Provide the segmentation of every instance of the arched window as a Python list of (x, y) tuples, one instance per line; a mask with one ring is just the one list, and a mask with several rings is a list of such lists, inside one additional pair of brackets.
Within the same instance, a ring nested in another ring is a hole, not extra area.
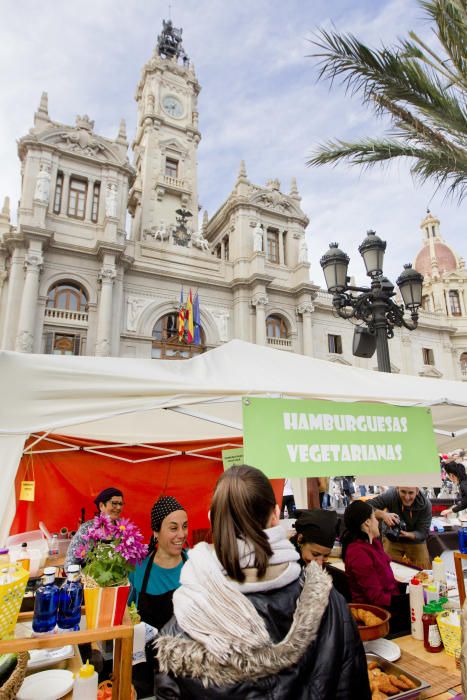
[(284, 319), (278, 315), (269, 315), (266, 320), (266, 333), (268, 338), (284, 339), (288, 339), (288, 329), (286, 323)]
[(452, 315), (457, 316), (461, 316), (461, 310), (459, 297), (459, 293), (455, 290), (449, 291), (449, 296), (450, 310)]
[(203, 330), (200, 326), (200, 344), (187, 343), (187, 335), (185, 330), (182, 341), (179, 338), (178, 330), (179, 316), (178, 312), (173, 312), (163, 316), (155, 323), (152, 333), (153, 340), (151, 357), (154, 359), (189, 359), (195, 355), (205, 352), (205, 335)]
[(467, 352), (463, 352), (460, 357), (460, 362), (461, 372), (463, 376), (467, 376)]
[(58, 282), (49, 289), (47, 303), (47, 308), (62, 309), (62, 310), (83, 312), (87, 311), (88, 299), (85, 290), (78, 284), (66, 282)]

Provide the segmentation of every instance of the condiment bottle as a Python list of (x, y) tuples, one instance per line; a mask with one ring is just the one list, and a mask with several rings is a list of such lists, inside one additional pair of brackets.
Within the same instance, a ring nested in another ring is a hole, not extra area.
[(83, 601), (83, 585), (81, 581), (80, 567), (76, 564), (70, 564), (67, 570), (67, 579), (60, 588), (59, 597), (59, 606), (57, 622), (58, 628), (65, 631), (71, 630), (75, 631), (79, 630), (79, 625), (81, 618), (81, 608)]
[(432, 602), (434, 602), (438, 601), (439, 595), (439, 588), (438, 583), (433, 583), (426, 587), (425, 591), (426, 599), (426, 603), (429, 604)]
[(59, 589), (55, 582), (55, 575), (56, 571), (55, 567), (45, 567), (41, 586), (36, 590), (35, 599), (34, 614), (32, 624), (33, 631), (37, 634), (48, 633), (54, 631), (57, 622), (57, 618), (59, 594)]
[(409, 598), (411, 621), (411, 635), (416, 639), (423, 640), (423, 627), (422, 620), (424, 600), (423, 586), (418, 579), (414, 578), (409, 582)]
[(442, 604), (433, 602), (423, 607), (424, 613), (422, 617), (424, 647), (429, 652), (436, 653), (442, 651), (443, 645), (437, 623), (437, 616), (442, 610)]
[(30, 557), (27, 550), (27, 542), (21, 544), (21, 554), (20, 558), (17, 559), (17, 563), (21, 565), (23, 569), (27, 570), (28, 572), (30, 569)]
[(432, 565), (432, 569), (433, 577), (434, 582), (438, 584), (439, 592), (439, 597), (445, 597), (447, 593), (447, 582), (444, 561), (438, 556), (433, 559)]
[(87, 660), (85, 665), (81, 666), (81, 667), (74, 682), (73, 689), (72, 700), (96, 700), (98, 689), (98, 674), (95, 672), (93, 664), (89, 664), (89, 660)]

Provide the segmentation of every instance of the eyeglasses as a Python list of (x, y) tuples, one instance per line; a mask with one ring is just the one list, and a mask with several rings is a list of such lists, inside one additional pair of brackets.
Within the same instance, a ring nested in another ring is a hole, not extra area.
[(122, 508), (124, 506), (124, 502), (116, 501), (112, 501), (111, 499), (110, 503), (112, 507), (118, 507)]

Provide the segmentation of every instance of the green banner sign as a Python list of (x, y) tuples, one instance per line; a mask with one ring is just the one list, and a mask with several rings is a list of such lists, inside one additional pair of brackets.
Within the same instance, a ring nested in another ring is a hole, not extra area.
[(379, 474), (394, 474), (439, 472), (439, 464), (430, 409), (417, 407), (399, 407), (386, 404), (346, 403), (318, 400), (303, 400), (243, 398), (244, 464), (258, 467), (271, 478)]

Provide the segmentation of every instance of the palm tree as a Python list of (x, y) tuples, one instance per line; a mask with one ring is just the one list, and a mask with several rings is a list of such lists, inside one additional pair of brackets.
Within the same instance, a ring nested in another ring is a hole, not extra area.
[(389, 115), (392, 127), (384, 138), (367, 138), (354, 142), (331, 140), (317, 147), (306, 165), (315, 166), (343, 161), (367, 167), (402, 157), (411, 159), (411, 174), (421, 182), (432, 180), (461, 202), (467, 190), (467, 0), (418, 0), (434, 25), (434, 31), (440, 45), (437, 53), (412, 31), (407, 40), (401, 40), (392, 48), (370, 49), (351, 34), (344, 35), (320, 29), (312, 42), (319, 50), (311, 56), (320, 59), (319, 79), (341, 80), (350, 94), (360, 94), (363, 103), (372, 105), (376, 113)]

